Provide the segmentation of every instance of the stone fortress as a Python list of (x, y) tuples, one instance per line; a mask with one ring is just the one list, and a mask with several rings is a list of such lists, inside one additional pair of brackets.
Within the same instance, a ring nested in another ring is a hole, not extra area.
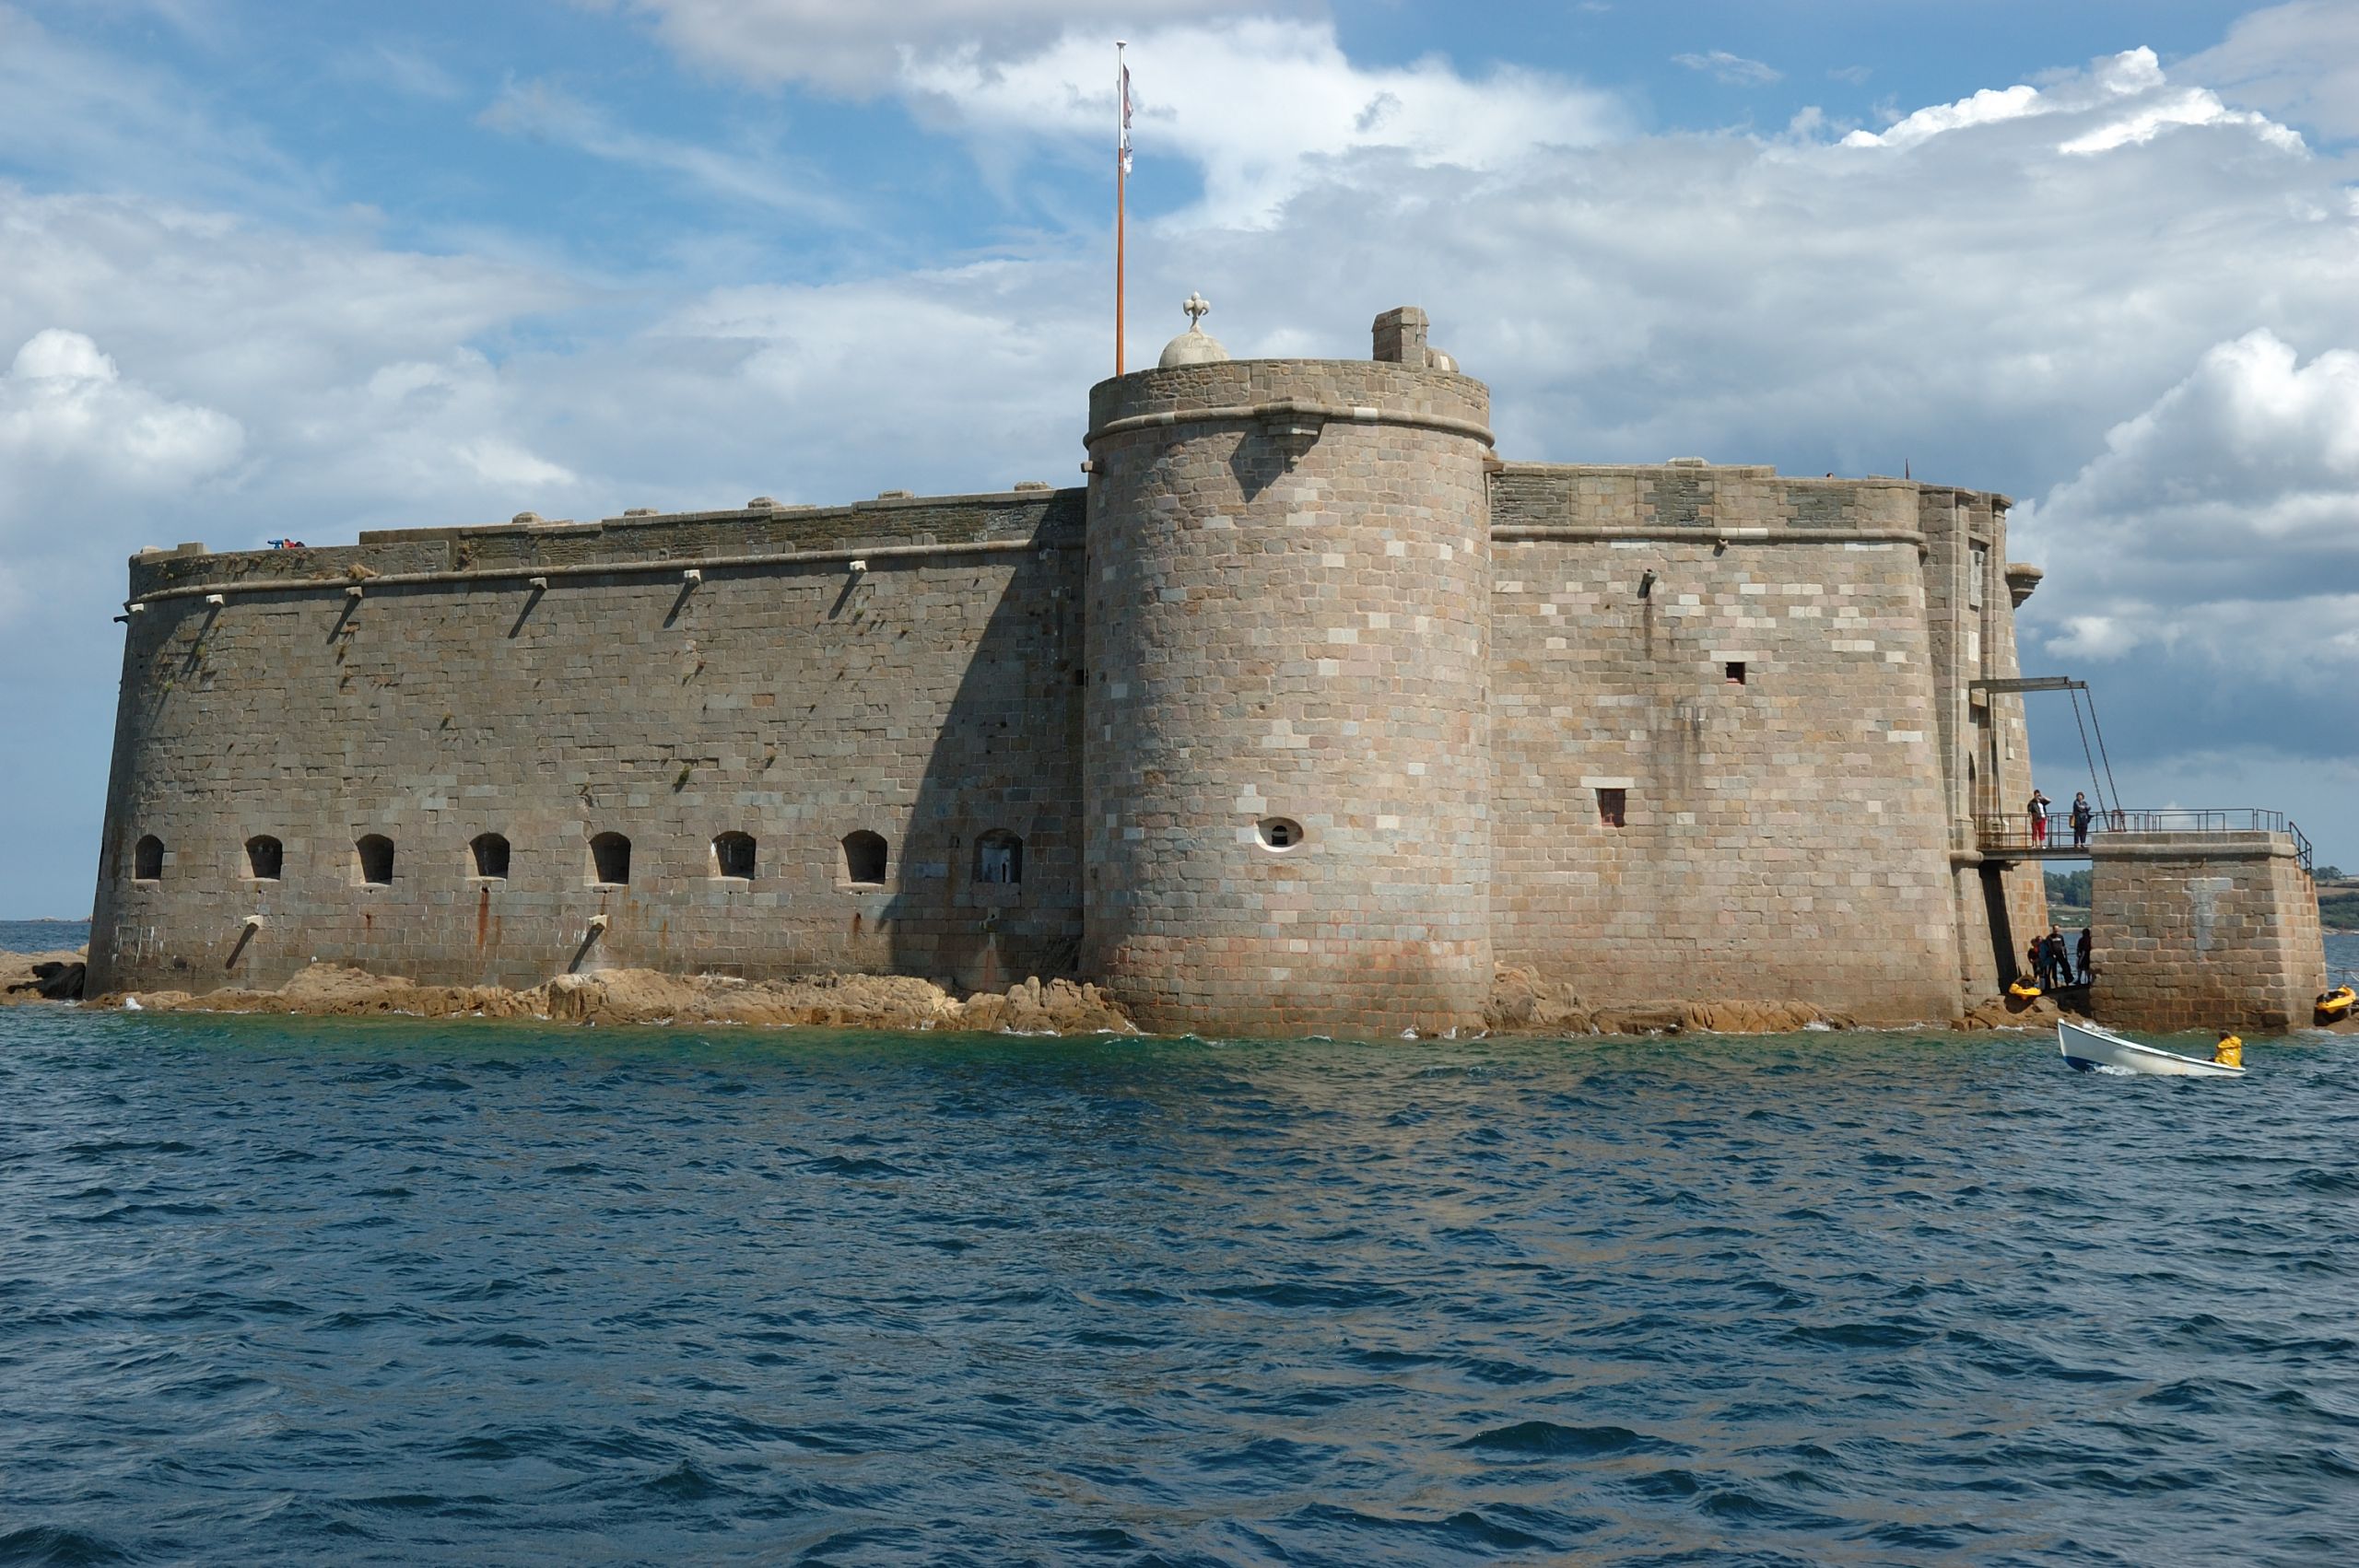
[[(1430, 344), (1422, 310), (1379, 316), (1370, 360), (1233, 360), (1193, 322), (1158, 365), (1091, 390), (1084, 486), (790, 507), (366, 532), (354, 546), (217, 554), (190, 544), (135, 556), (91, 955), (92, 989), (272, 987), (317, 960), (445, 984), (534, 985), (564, 971), (617, 965), (768, 977), (831, 971), (907, 973), (986, 989), (1033, 974), (1096, 979), (1152, 1031), (1293, 1036), (1480, 1028), (1501, 965), (1601, 1003), (1658, 998), (1799, 1000), (1871, 1022), (1948, 1021), (2002, 987), (2048, 919), (2037, 859), (1985, 850), (1989, 824), (2032, 790), (2013, 616), (2040, 574), (2006, 562), (2006, 497), (1904, 479), (1785, 477), (1764, 466), (1520, 464), (1494, 454), (1486, 389)], [(2284, 1024), (2324, 982), (2314, 895), (2283, 833), (2183, 846), (2169, 836), (2118, 835), (2119, 873), (2100, 860), (2101, 954), (2122, 1022)]]

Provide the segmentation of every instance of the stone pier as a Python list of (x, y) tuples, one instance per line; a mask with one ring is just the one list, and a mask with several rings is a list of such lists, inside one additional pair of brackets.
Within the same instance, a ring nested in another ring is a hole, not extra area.
[(2280, 1031), (2309, 1021), (2313, 998), (2325, 988), (2326, 972), (2316, 887), (2293, 836), (2284, 832), (2107, 833), (2093, 847), (2092, 910), (2098, 978), (2091, 1002), (2100, 1023), (2147, 1031), (2229, 1028), (2243, 1031)]

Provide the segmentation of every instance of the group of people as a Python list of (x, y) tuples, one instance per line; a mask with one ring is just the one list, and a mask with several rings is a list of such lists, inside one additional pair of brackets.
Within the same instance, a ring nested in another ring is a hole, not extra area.
[[(2036, 787), (2025, 807), (2032, 844), (2044, 847), (2048, 841), (2049, 809), (2053, 802)], [(2066, 816), (2072, 835), (2072, 848), (2085, 848), (2094, 817), (2094, 811), (2083, 791), (2076, 791), (2073, 802)]]
[(2084, 927), (2075, 946), (2069, 948), (2060, 928), (2053, 926), (2044, 937), (2036, 936), (2027, 943), (2025, 951), (2027, 972), (2036, 977), (2036, 982), (2043, 990), (2094, 981), (2092, 932)]

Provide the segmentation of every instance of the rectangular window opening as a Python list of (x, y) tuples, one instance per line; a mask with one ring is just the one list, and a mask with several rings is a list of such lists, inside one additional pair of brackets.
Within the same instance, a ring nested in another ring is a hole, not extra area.
[(1747, 684), (1747, 663), (1742, 661), (1731, 661), (1724, 663), (1724, 673), (1727, 683), (1741, 685)]
[(1619, 829), (1625, 825), (1626, 790), (1620, 788), (1600, 788), (1597, 792), (1601, 825)]

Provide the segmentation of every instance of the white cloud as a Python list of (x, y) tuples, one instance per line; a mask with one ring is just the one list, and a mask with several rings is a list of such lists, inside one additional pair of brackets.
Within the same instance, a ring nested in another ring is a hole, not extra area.
[(2248, 14), (2234, 23), (2223, 43), (2180, 63), (2179, 75), (2223, 88), (2232, 99), (2313, 127), (2330, 138), (2359, 136), (2359, 8), (2345, 0), (2296, 0)]
[(1846, 137), (1847, 146), (1907, 148), (1946, 134), (2008, 122), (2062, 115), (2084, 129), (2058, 144), (2059, 152), (2090, 155), (2150, 141), (2168, 128), (2183, 126), (2229, 126), (2248, 128), (2264, 143), (2290, 152), (2303, 149), (2299, 135), (2259, 113), (2232, 110), (2207, 88), (2170, 85), (2153, 50), (2141, 47), (2101, 61), (2086, 75), (2069, 77), (2044, 89), (2019, 84), (2001, 90), (1983, 89), (1964, 99), (1918, 110), (1880, 134), (1860, 130)]
[(1782, 73), (1766, 64), (1720, 50), (1714, 50), (1707, 53), (1682, 53), (1672, 57), (1674, 63), (1690, 69), (1709, 75), (1721, 83), (1731, 85), (1761, 85), (1782, 80)]
[(2113, 661), (2148, 649), (2183, 651), (2238, 678), (2345, 691), (2359, 667), (2359, 352), (2332, 349), (2302, 365), (2293, 346), (2264, 329), (2210, 348), (2191, 373), (2145, 411), (2107, 432), (2104, 451), (2026, 514), (2024, 532), (2047, 556), (2056, 591), (2043, 591), (2033, 623), (2053, 626), (2047, 643), (2058, 654)]
[(570, 470), (538, 457), (510, 440), (486, 437), (462, 443), (454, 453), (472, 474), (490, 486), (511, 489), (529, 487), (541, 490), (570, 488), (580, 485), (579, 476)]
[(2006, 121), (2050, 111), (2054, 106), (2044, 103), (2038, 90), (2025, 84), (2003, 89), (1982, 88), (1967, 99), (1918, 110), (1880, 134), (1859, 129), (1846, 136), (1847, 146), (1898, 147), (1914, 145), (1950, 131)]
[(717, 73), (760, 82), (808, 82), (834, 90), (865, 94), (889, 88), (909, 61), (966, 53), (986, 62), (1014, 57), (1069, 32), (1088, 29), (1097, 64), (1093, 81), (1111, 78), (1112, 41), (1125, 34), (1134, 41), (1155, 28), (1215, 19), (1223, 13), (1276, 15), (1324, 13), (1316, 0), (1130, 0), (1115, 19), (1098, 0), (895, 0), (889, 5), (847, 4), (842, 0), (577, 0), (592, 9), (618, 8), (648, 18), (665, 43), (684, 58)]
[[(534, 453), (533, 433), (518, 431), (517, 392), (482, 356), (452, 347), (491, 326), (575, 299), (574, 287), (508, 266), (382, 252), (356, 238), (307, 236), (123, 198), (34, 195), (0, 183), (0, 353), (11, 356), (0, 384), (0, 556), (18, 591), (0, 627), (0, 663), (25, 672), (105, 668), (108, 626), (99, 608), (120, 597), (123, 557), (142, 545), (207, 536), (217, 546), (249, 547), (274, 534), (346, 536), (362, 521), (416, 522), (422, 513), (488, 518), (522, 478), (552, 476), (502, 452)], [(444, 389), (405, 402), (373, 391), (376, 372), (429, 359), (441, 363)]]
[(86, 581), (91, 548), (110, 532), (100, 519), (147, 506), (230, 468), (241, 455), (245, 435), (236, 420), (216, 410), (170, 398), (123, 377), (114, 360), (84, 333), (48, 327), (24, 341), (0, 381), (0, 614), (22, 626), (43, 601), (55, 604), (58, 588)]
[(170, 486), (217, 470), (236, 460), (243, 436), (236, 420), (211, 409), (171, 401), (123, 379), (114, 362), (87, 334), (53, 327), (36, 333), (18, 350), (6, 376), (0, 378), (0, 452), (14, 485), (22, 483), (29, 469), (81, 462), (102, 467), (110, 487), (135, 492)]
[(835, 225), (851, 224), (853, 215), (841, 201), (814, 187), (815, 181), (789, 179), (781, 170), (784, 159), (775, 148), (760, 148), (739, 154), (648, 135), (616, 123), (600, 111), (546, 82), (511, 80), (477, 119), (487, 128), (565, 146), (593, 157), (687, 179), (717, 195)]
[[(1359, 68), (1344, 54), (1330, 26), (1250, 18), (1215, 29), (1177, 29), (1144, 35), (1133, 47), (1134, 138), (1143, 160), (1178, 154), (1202, 170), (1203, 200), (1174, 221), (1176, 228), (1266, 226), (1293, 194), (1320, 181), (1350, 177), (1337, 161), (1369, 153), (1393, 154), (1418, 169), (1446, 167), (1489, 177), (1529, 168), (1535, 154), (1600, 143), (1623, 131), (1626, 120), (1615, 99), (1557, 77), (1503, 66), (1476, 79), (1435, 58), (1397, 68)], [(1070, 33), (1035, 55), (994, 63), (976, 50), (904, 61), (899, 88), (940, 121), (982, 141), (1065, 145), (1082, 156), (1110, 144), (1115, 103), (1103, 51), (1097, 41)]]
[[(2352, 815), (2359, 733), (2359, 354), (2334, 348), (2305, 361), (2274, 333), (2260, 330), (2212, 345), (2182, 380), (2108, 433), (2100, 454), (2016, 519), (2021, 548), (2046, 560), (2049, 575), (2023, 616), (2027, 666), (2090, 677), (2108, 717), (2124, 797), (2143, 803), (2259, 805), (2288, 811), (2308, 828), (2327, 860), (2359, 860), (2359, 825)], [(2073, 744), (2069, 731), (2042, 738), (2051, 758)]]
[[(0, 0), (0, 141), (11, 169), (38, 169), (71, 188), (113, 191), (167, 186), (183, 201), (216, 201), (259, 212), (282, 213), (318, 195), (315, 181), (247, 122), (216, 111), (207, 99), (172, 73), (57, 37), (20, 9)], [(194, 20), (174, 7), (166, 9), (168, 21)]]

